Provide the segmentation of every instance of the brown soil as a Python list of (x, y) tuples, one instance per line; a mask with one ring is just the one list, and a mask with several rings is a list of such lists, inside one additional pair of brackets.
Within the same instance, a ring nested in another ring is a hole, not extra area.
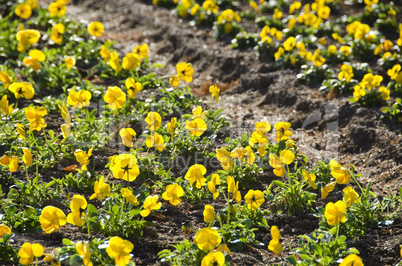
[[(237, 137), (244, 133), (253, 131), (255, 122), (268, 121), (272, 124), (279, 121), (287, 121), (291, 122), (295, 140), (300, 151), (306, 155), (310, 163), (332, 157), (342, 163), (353, 163), (364, 176), (360, 181), (364, 184), (373, 181), (373, 190), (380, 195), (386, 195), (388, 189), (395, 193), (402, 184), (402, 125), (380, 120), (380, 111), (376, 108), (363, 108), (356, 104), (350, 104), (346, 97), (329, 99), (319, 94), (317, 88), (311, 88), (296, 81), (296, 71), (279, 71), (274, 69), (272, 60), (257, 58), (253, 50), (240, 51), (231, 49), (227, 40), (217, 40), (211, 37), (212, 31), (207, 28), (189, 26), (188, 22), (179, 19), (167, 9), (152, 6), (151, 1), (135, 1), (117, 0), (111, 1), (87, 0), (68, 8), (68, 12), (78, 20), (93, 21), (103, 21), (106, 32), (103, 37), (117, 42), (115, 47), (123, 54), (131, 51), (135, 45), (147, 42), (150, 46), (150, 62), (160, 62), (165, 64), (164, 75), (175, 74), (175, 64), (180, 61), (192, 62), (195, 72), (195, 79), (191, 85), (193, 92), (208, 104), (207, 87), (213, 83), (220, 84), (223, 90), (220, 103), (215, 108), (225, 108), (225, 114), (232, 120), (231, 137)], [(153, 217), (156, 226), (146, 229), (143, 236), (137, 239), (129, 239), (135, 244), (134, 259), (138, 265), (159, 265), (158, 252), (171, 246), (186, 238), (192, 240), (195, 230), (204, 226), (202, 212), (204, 205), (192, 205), (183, 203), (176, 207), (164, 205), (167, 211)], [(402, 241), (402, 219), (396, 219), (393, 224), (385, 228), (374, 229), (349, 245), (360, 250), (365, 265), (393, 265), (398, 262), (399, 252), (399, 245)], [(297, 243), (297, 235), (310, 233), (318, 227), (318, 220), (311, 215), (302, 214), (295, 216), (282, 214), (266, 217), (270, 225), (278, 225), (285, 243), (290, 243), (294, 247)], [(244, 251), (232, 254), (228, 260), (232, 265), (251, 265), (284, 264), (284, 259), (290, 252), (289, 247), (284, 247), (284, 253), (275, 256), (265, 247), (247, 245)], [(77, 231), (76, 227), (66, 226), (57, 233), (50, 236), (43, 234), (32, 236), (49, 246), (62, 246), (61, 238), (80, 239), (86, 235)], [(262, 230), (256, 234), (256, 238), (267, 245), (270, 239), (269, 231)], [(189, 224), (189, 232), (183, 232), (181, 228), (183, 223)], [(337, 195), (328, 200), (334, 200), (342, 195)], [(268, 180), (258, 180), (264, 185)], [(320, 200), (317, 205), (324, 204)]]

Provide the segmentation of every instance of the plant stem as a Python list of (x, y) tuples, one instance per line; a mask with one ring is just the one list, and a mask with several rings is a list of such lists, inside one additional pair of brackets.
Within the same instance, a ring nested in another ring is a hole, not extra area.
[(88, 233), (88, 237), (90, 240), (91, 236), (90, 227), (89, 220), (88, 216), (86, 216), (87, 227)]

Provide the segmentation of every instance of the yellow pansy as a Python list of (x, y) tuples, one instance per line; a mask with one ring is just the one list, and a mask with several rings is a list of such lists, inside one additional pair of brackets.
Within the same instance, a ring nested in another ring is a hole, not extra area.
[(104, 27), (102, 23), (101, 22), (95, 21), (96, 22), (91, 22), (88, 26), (88, 33), (93, 36), (98, 37), (102, 35), (104, 31)]

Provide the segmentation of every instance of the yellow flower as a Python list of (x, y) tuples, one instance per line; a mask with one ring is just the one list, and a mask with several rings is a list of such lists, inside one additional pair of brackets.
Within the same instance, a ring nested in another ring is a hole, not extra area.
[(351, 50), (350, 46), (341, 46), (339, 50), (341, 51), (339, 52), (342, 52), (345, 56), (349, 56), (351, 52)]
[(178, 74), (177, 77), (182, 80), (186, 82), (192, 82), (193, 80), (194, 69), (192, 68), (192, 64), (190, 63), (181, 62), (176, 65), (176, 69)]
[(217, 14), (219, 10), (219, 6), (215, 3), (217, 2), (213, 0), (205, 0), (202, 6), (203, 9), (207, 11), (211, 12), (215, 14)]
[(52, 27), (52, 31), (50, 35), (50, 37), (53, 41), (53, 42), (57, 44), (61, 43), (63, 39), (62, 34), (66, 33), (65, 32), (65, 28), (64, 24), (60, 23), (58, 23)]
[(271, 31), (270, 27), (268, 26), (264, 26), (260, 33), (261, 41), (262, 43), (267, 42), (269, 45), (272, 41), (272, 39), (269, 35)]
[(201, 262), (201, 266), (223, 266), (225, 263), (225, 256), (222, 252), (218, 251), (213, 252), (211, 251), (203, 258)]
[(347, 187), (343, 189), (345, 201), (346, 203), (346, 207), (351, 207), (353, 204), (358, 202), (359, 200), (359, 194), (351, 187)]
[(30, 151), (31, 150), (25, 149), (23, 149), (23, 153), (24, 153), (23, 157), (23, 161), (26, 166), (32, 165), (32, 155)]
[(332, 54), (334, 54), (337, 50), (336, 46), (335, 45), (331, 45), (328, 47), (328, 51)]
[(331, 10), (329, 7), (324, 5), (325, 6), (320, 7), (317, 12), (318, 17), (322, 19), (327, 19), (329, 17)]
[(220, 178), (218, 174), (213, 174), (210, 181), (207, 182), (207, 187), (209, 191), (213, 194), (213, 200), (214, 200), (219, 196), (219, 192), (216, 188), (217, 185), (220, 185)]
[(237, 203), (240, 203), (241, 201), (241, 194), (239, 190), (238, 189), (239, 181), (235, 182), (234, 178), (230, 176), (228, 176), (227, 179), (228, 192), (231, 193), (232, 193), (232, 200), (236, 200)]
[(35, 107), (29, 106), (26, 111), (26, 116), (29, 122), (30, 122), (29, 126), (29, 130), (31, 131), (35, 130), (39, 131), (43, 128), (47, 127), (47, 125), (44, 120), (43, 115), (44, 117), (47, 113), (47, 112), (46, 108), (42, 107), (38, 107), (37, 109), (33, 108)]
[(74, 56), (65, 56), (64, 59), (64, 63), (67, 69), (69, 69), (75, 66), (76, 62), (76, 60)]
[(98, 37), (102, 35), (104, 31), (104, 27), (102, 23), (97, 21), (95, 22), (91, 22), (88, 26), (88, 33), (93, 36)]
[(389, 51), (391, 50), (393, 45), (392, 41), (388, 40), (385, 40), (383, 44), (383, 47), (385, 51)]
[(123, 59), (122, 65), (123, 69), (130, 70), (134, 70), (139, 67), (141, 63), (141, 59), (138, 54), (132, 53), (128, 53)]
[(401, 71), (401, 65), (399, 64), (394, 65), (391, 69), (388, 69), (387, 73), (390, 77), (391, 80), (395, 80), (397, 78)]
[(87, 153), (84, 151), (80, 150), (80, 149), (75, 151), (74, 154), (76, 158), (77, 161), (81, 164), (82, 164), (82, 168), (80, 168), (84, 171), (87, 171), (87, 165), (90, 163), (89, 158), (92, 154), (92, 149), (94, 148), (90, 148)]
[(5, 95), (1, 98), (0, 103), (0, 114), (1, 112), (4, 113), (6, 115), (8, 115), (12, 113), (14, 109), (9, 105), (9, 102), (7, 98), (7, 95)]
[(40, 32), (36, 30), (29, 29), (27, 30), (22, 30), (18, 31), (16, 37), (19, 42), (17, 49), (20, 52), (25, 52), (29, 46), (34, 44), (38, 42), (40, 38)]
[(129, 147), (133, 147), (133, 137), (135, 137), (137, 135), (135, 131), (131, 128), (122, 128), (119, 132), (120, 137), (122, 138), (122, 142), (125, 146)]
[(67, 99), (67, 103), (73, 107), (71, 108), (82, 108), (86, 106), (89, 106), (92, 95), (90, 91), (84, 90), (79, 90), (78, 92), (72, 89), (71, 89), (67, 92), (69, 92), (69, 95)]
[(87, 207), (87, 202), (85, 198), (83, 196), (79, 195), (74, 195), (72, 201), (71, 199), (70, 208), (73, 211), (67, 215), (67, 222), (71, 224), (76, 225), (81, 228), (84, 224), (82, 217), (85, 218), (86, 216), (85, 212), (84, 212)]
[(260, 144), (258, 146), (258, 151), (260, 156), (264, 156), (265, 154), (265, 147), (267, 146), (268, 140), (265, 134), (266, 133), (259, 133), (263, 131), (260, 130), (260, 132), (256, 131), (253, 132), (251, 138), (249, 139), (249, 143), (252, 148), (256, 143)]
[(136, 82), (134, 78), (127, 78), (126, 82), (125, 80), (125, 85), (127, 89), (129, 97), (129, 98), (134, 99), (135, 99), (135, 95), (143, 89), (142, 85), (140, 82)]
[(353, 67), (347, 64), (343, 64), (341, 68), (341, 71), (338, 76), (338, 79), (341, 80), (345, 79), (346, 82), (350, 82), (350, 81), (354, 75), (353, 71)]
[(11, 228), (4, 224), (0, 224), (0, 237), (3, 237), (5, 233), (6, 234), (11, 234), (12, 230), (11, 232)]
[(237, 147), (230, 153), (231, 157), (236, 158), (237, 158), (241, 163), (244, 157), (246, 152), (245, 148), (241, 147)]
[(149, 48), (148, 50), (148, 45), (145, 43), (143, 43), (143, 44), (139, 46), (135, 46), (132, 52), (138, 55), (140, 59), (147, 58), (148, 58)]
[(217, 103), (219, 103), (219, 96), (220, 90), (216, 85), (212, 85), (209, 87), (209, 91), (214, 98)]
[(163, 136), (159, 135), (158, 133), (154, 132), (153, 135), (149, 135), (146, 140), (145, 142), (148, 148), (155, 147), (155, 149), (156, 149), (161, 152), (166, 148), (166, 144), (164, 144), (164, 141)]
[(367, 75), (366, 73), (359, 85), (363, 88), (365, 88), (369, 90), (373, 89), (372, 88), (380, 86), (381, 81), (382, 83), (383, 77), (379, 75), (373, 75), (372, 73), (368, 73)]
[(61, 266), (61, 262), (56, 259), (53, 254), (45, 253), (45, 258), (44, 256), (43, 260), (51, 263), (51, 266)]
[(171, 134), (172, 138), (175, 132), (176, 126), (177, 128), (177, 119), (178, 118), (175, 117), (171, 118), (171, 121), (167, 123), (167, 128)]
[(112, 172), (114, 177), (118, 179), (122, 179), (130, 182), (135, 180), (139, 174), (139, 168), (137, 164), (137, 160), (135, 156), (131, 154), (120, 154), (115, 157), (113, 161), (115, 163), (111, 167)]
[(180, 81), (180, 80), (179, 76), (175, 75), (173, 76), (169, 79), (169, 84), (173, 85), (171, 86), (173, 87), (177, 87), (179, 85)]
[(203, 119), (199, 118), (197, 118), (190, 122), (187, 119), (185, 129), (188, 129), (192, 135), (199, 137), (200, 136), (207, 130), (207, 126)]
[(10, 159), (9, 166), (10, 173), (11, 172), (16, 172), (18, 169), (18, 157), (14, 156)]
[(180, 197), (184, 195), (184, 191), (181, 186), (180, 186), (176, 184), (171, 184), (173, 185), (169, 185), (166, 187), (166, 191), (162, 194), (162, 198), (165, 200), (168, 200), (170, 203), (171, 204), (175, 206), (179, 204), (181, 201)]
[(28, 4), (19, 4), (16, 9), (15, 12), (15, 14), (21, 18), (26, 19), (27, 19), (31, 16), (32, 12), (32, 7)]
[(200, 106), (196, 106), (198, 107), (193, 108), (192, 112), (193, 114), (192, 119), (194, 119), (198, 118), (203, 119), (206, 113), (206, 111), (202, 111), (202, 107)]
[(112, 68), (113, 69), (114, 69), (116, 73), (119, 73), (121, 71), (120, 60), (118, 55), (116, 51), (115, 51), (111, 53), (110, 52), (110, 57), (109, 64)]
[(289, 139), (289, 137), (293, 135), (289, 129), (291, 126), (292, 125), (288, 122), (279, 122), (275, 124), (274, 127), (276, 131), (276, 138), (277, 142), (281, 141), (285, 141)]
[(311, 56), (311, 61), (313, 62), (315, 66), (321, 66), (325, 63), (326, 59), (320, 55), (320, 50), (317, 49), (314, 53), (312, 57)]
[(231, 170), (233, 166), (233, 160), (232, 160), (230, 152), (228, 151), (224, 148), (221, 148), (216, 150), (216, 155), (217, 159), (221, 162), (222, 168), (225, 170)]
[(270, 160), (269, 163), (274, 169), (273, 171), (275, 175), (281, 177), (285, 175), (286, 171), (285, 166), (290, 164), (294, 161), (295, 157), (295, 156), (291, 151), (287, 150), (283, 150), (280, 154), (279, 159), (278, 156), (274, 154), (270, 154), (269, 156)]
[(283, 43), (283, 47), (285, 51), (289, 51), (293, 49), (294, 48), (296, 43), (295, 42), (295, 37), (292, 36), (290, 37)]
[(32, 99), (35, 93), (33, 86), (29, 83), (25, 82), (14, 82), (16, 83), (12, 83), (8, 88), (10, 91), (14, 93), (15, 98), (17, 98), (17, 99), (22, 97), (26, 99)]
[(272, 251), (276, 254), (283, 251), (283, 248), (280, 242), (280, 240), (281, 236), (277, 226), (272, 226), (271, 229), (271, 233), (272, 239), (269, 243), (268, 249)]
[(301, 2), (297, 1), (293, 2), (289, 7), (289, 14), (291, 14), (295, 12), (293, 11), (300, 9), (301, 7)]
[(288, 21), (288, 26), (289, 30), (292, 30), (295, 25), (297, 21), (296, 18), (290, 18)]
[(66, 9), (67, 9), (64, 3), (59, 1), (60, 2), (55, 2), (50, 4), (48, 8), (48, 10), (50, 14), (51, 17), (56, 17), (54, 16), (61, 17), (66, 13)]
[(139, 204), (137, 199), (133, 194), (133, 193), (130, 189), (126, 188), (122, 188), (120, 191), (120, 192), (125, 199), (127, 203), (129, 203), (135, 206), (138, 206)]
[(349, 183), (350, 179), (350, 175), (347, 169), (333, 159), (330, 162), (331, 173), (334, 178), (335, 178), (337, 183), (340, 184), (345, 184)]
[(10, 164), (11, 160), (9, 156), (5, 155), (3, 155), (0, 159), (0, 165), (4, 166), (8, 166)]
[(7, 72), (3, 71), (0, 71), (0, 80), (3, 84), (4, 88), (7, 89), (9, 87), (13, 80), (13, 78), (8, 75)]
[(356, 29), (355, 33), (354, 34), (354, 38), (359, 40), (363, 39), (370, 30), (370, 26), (366, 24), (360, 24)]
[(390, 96), (390, 89), (389, 91), (386, 87), (382, 86), (379, 89), (379, 91), (381, 94), (382, 99), (386, 101), (389, 100)]
[(37, 243), (32, 244), (30, 243), (24, 243), (18, 253), (19, 257), (20, 257), (19, 262), (20, 264), (25, 265), (29, 265), (33, 263), (35, 257), (37, 258), (42, 256), (44, 252), (43, 246)]
[(24, 139), (25, 135), (25, 133), (24, 126), (22, 124), (18, 123), (17, 123), (17, 133), (19, 134), (19, 138)]
[(161, 208), (161, 203), (159, 202), (158, 204), (158, 195), (153, 195), (155, 196), (149, 196), (145, 199), (144, 204), (144, 210), (141, 211), (140, 214), (143, 217), (147, 217), (150, 213), (153, 210), (157, 210)]
[(80, 242), (77, 242), (76, 244), (76, 248), (77, 252), (81, 257), (82, 255), (83, 262), (85, 266), (92, 266), (93, 264), (91, 260), (90, 261), (91, 256), (91, 252), (90, 247), (88, 244)]
[(148, 125), (147, 128), (152, 131), (154, 131), (158, 130), (161, 124), (161, 117), (159, 113), (155, 112), (149, 112), (146, 118), (145, 117), (145, 121)]
[(359, 85), (355, 85), (354, 87), (354, 91), (353, 96), (354, 94), (354, 100), (357, 101), (363, 97), (366, 93), (365, 89), (360, 87)]
[(245, 203), (246, 204), (248, 204), (248, 208), (254, 211), (255, 210), (256, 210), (265, 202), (265, 198), (263, 192), (259, 190), (255, 190), (250, 189), (244, 197)]
[(113, 110), (121, 109), (126, 101), (126, 95), (119, 87), (115, 86), (111, 87), (108, 87), (108, 91), (107, 92), (104, 96), (103, 99), (105, 102), (109, 104), (109, 107)]
[(268, 122), (259, 122), (255, 123), (255, 128), (257, 132), (261, 134), (265, 134), (269, 131), (271, 130), (271, 124)]
[(249, 146), (248, 145), (245, 149), (245, 162), (250, 165), (254, 163), (255, 159), (255, 155), (251, 147)]
[(38, 6), (37, 0), (28, 0), (27, 2), (31, 7), (32, 9), (36, 9)]
[(192, 165), (188, 170), (185, 176), (185, 179), (190, 181), (190, 186), (193, 186), (194, 181), (196, 184), (195, 183), (196, 188), (200, 189), (203, 186), (205, 186), (206, 177), (205, 179), (204, 175), (205, 175), (207, 171), (205, 167), (203, 165), (199, 164), (194, 164), (196, 165)]
[(222, 243), (223, 244), (219, 245), (217, 249), (216, 250), (216, 251), (225, 252), (226, 252), (227, 255), (230, 255), (231, 253), (227, 245)]
[(62, 210), (58, 208), (52, 206), (48, 206), (43, 209), (39, 218), (41, 225), (42, 230), (47, 233), (50, 234), (50, 233), (58, 231), (60, 227), (61, 226), (66, 224), (66, 216)]
[(101, 45), (101, 48), (100, 55), (105, 59), (103, 60), (108, 61), (111, 55), (111, 54), (107, 46), (105, 45)]
[(378, 3), (380, 1), (376, 0), (364, 0), (364, 2), (367, 6), (371, 6)]
[(29, 57), (24, 58), (24, 64), (29, 66), (35, 71), (39, 70), (41, 69), (41, 65), (38, 63), (45, 61), (46, 57), (46, 55), (41, 51), (36, 49), (29, 51)]
[(221, 237), (218, 232), (217, 230), (210, 228), (206, 227), (208, 228), (203, 228), (199, 230), (196, 234), (196, 236), (194, 242), (198, 247), (200, 249), (208, 252), (213, 250), (217, 246), (221, 243)]
[(134, 249), (134, 245), (129, 241), (116, 236), (113, 237), (109, 239), (109, 245), (106, 249), (107, 254), (115, 260), (115, 265), (120, 266), (124, 266), (128, 264), (130, 260), (130, 252)]
[(237, 20), (235, 21), (240, 22), (241, 20), (240, 16), (235, 12), (231, 9), (226, 9), (219, 15), (218, 19), (218, 23), (220, 24), (229, 22), (230, 24), (233, 20)]
[(302, 174), (305, 180), (308, 181), (309, 185), (312, 187), (314, 188), (312, 189), (317, 189), (317, 187), (315, 183), (316, 177), (313, 173), (308, 173), (304, 168), (302, 171)]
[[(341, 261), (343, 262), (338, 265), (340, 266), (362, 266), (364, 265), (360, 257), (354, 254), (350, 254)], [(366, 3), (367, 0), (365, 0)]]
[(101, 201), (103, 201), (104, 198), (110, 195), (111, 188), (110, 185), (105, 183), (104, 180), (104, 176), (102, 176), (99, 181), (95, 181), (94, 188), (94, 192), (89, 199), (90, 200), (97, 198)]
[(335, 184), (337, 183), (333, 182), (328, 184), (323, 188), (321, 190), (322, 199), (326, 198), (328, 196), (329, 192), (333, 191), (334, 187), (335, 189)]
[(336, 225), (340, 222), (345, 223), (346, 221), (345, 215), (346, 211), (346, 207), (345, 203), (341, 201), (337, 201), (335, 204), (331, 202), (326, 205), (324, 215), (327, 220), (328, 225)]
[(206, 204), (203, 212), (204, 220), (207, 223), (209, 223), (215, 219), (215, 214), (214, 207), (210, 205)]

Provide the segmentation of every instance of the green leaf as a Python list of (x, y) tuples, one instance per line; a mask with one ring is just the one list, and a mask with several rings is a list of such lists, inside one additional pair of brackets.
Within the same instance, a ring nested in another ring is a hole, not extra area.
[(285, 150), (286, 148), (286, 142), (284, 141), (280, 141), (279, 143), (278, 141), (278, 146), (280, 150)]
[(271, 182), (278, 186), (284, 188), (288, 187), (286, 186), (287, 185), (282, 182), (278, 180), (275, 180)]
[(62, 241), (64, 245), (68, 246), (72, 245), (72, 244), (71, 240), (65, 238), (64, 237)]
[(112, 210), (112, 211), (114, 214), (118, 214), (119, 212), (119, 206), (117, 205), (113, 205)]
[(383, 107), (379, 109), (381, 110), (380, 111), (385, 114), (389, 112), (389, 107)]
[(54, 139), (54, 137), (55, 135), (53, 130), (49, 130), (48, 133), (50, 137), (50, 139)]
[(152, 68), (163, 68), (166, 66), (164, 64), (157, 62), (158, 63), (154, 63), (151, 67)]
[(288, 256), (290, 257), (286, 257), (285, 260), (289, 263), (293, 265), (297, 265), (297, 258), (294, 256)]
[(71, 265), (78, 265), (82, 264), (82, 260), (80, 255), (79, 254), (75, 254), (70, 258), (69, 263)]
[(88, 204), (87, 211), (88, 211), (88, 215), (91, 216), (98, 216), (98, 212), (95, 206), (91, 204)]
[(134, 209), (130, 211), (129, 214), (129, 215), (133, 217), (134, 216), (138, 215), (141, 211), (140, 209)]
[(320, 255), (321, 257), (322, 255), (322, 248), (319, 246), (321, 245), (315, 244), (314, 243), (313, 248), (314, 252)]
[(45, 187), (46, 189), (50, 187), (54, 184), (55, 184), (55, 181), (54, 180), (45, 185)]

